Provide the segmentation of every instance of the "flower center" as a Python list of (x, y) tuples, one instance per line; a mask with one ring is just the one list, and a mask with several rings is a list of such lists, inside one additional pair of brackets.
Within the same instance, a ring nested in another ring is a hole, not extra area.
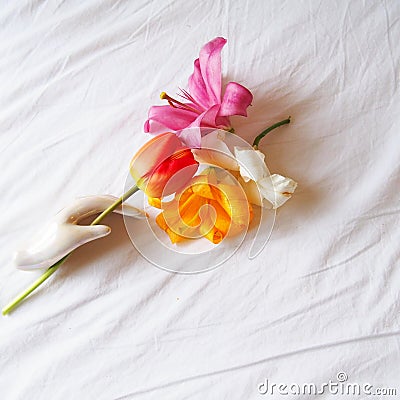
[(171, 107), (185, 110), (193, 112), (197, 114), (201, 114), (201, 111), (198, 110), (192, 106), (194, 104), (183, 103), (175, 99), (170, 96), (165, 92), (161, 92), (160, 97), (163, 100), (167, 100), (169, 104)]

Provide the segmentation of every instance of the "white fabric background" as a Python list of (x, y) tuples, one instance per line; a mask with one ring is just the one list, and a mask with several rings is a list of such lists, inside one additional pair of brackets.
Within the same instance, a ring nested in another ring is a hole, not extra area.
[[(400, 3), (396, 1), (133, 1), (33, 1), (3, 2), (0, 8), (0, 169), (1, 207), (0, 298), (2, 306), (40, 274), (16, 271), (10, 265), (12, 250), (44, 221), (76, 197), (92, 194), (121, 194), (131, 155), (149, 138), (142, 129), (149, 105), (156, 104), (161, 90), (174, 94), (179, 86), (184, 88), (202, 44), (219, 35), (229, 39), (223, 51), (224, 81), (235, 80), (247, 86), (255, 96), (248, 118), (233, 118), (236, 131), (249, 140), (270, 124), (291, 114), (294, 123), (271, 134), (262, 144), (270, 170), (291, 177), (300, 183), (295, 195), (279, 212), (273, 235), (262, 255), (250, 262), (240, 250), (225, 266), (205, 274), (186, 276), (167, 273), (148, 264), (131, 245), (120, 216), (114, 215), (106, 219), (113, 230), (111, 236), (80, 248), (67, 263), (16, 312), (0, 320), (0, 399), (258, 399), (257, 385), (265, 379), (285, 383), (326, 382), (344, 370), (350, 381), (400, 389), (400, 347), (399, 194), (400, 120), (399, 71)], [(327, 394), (321, 398), (339, 398)]]

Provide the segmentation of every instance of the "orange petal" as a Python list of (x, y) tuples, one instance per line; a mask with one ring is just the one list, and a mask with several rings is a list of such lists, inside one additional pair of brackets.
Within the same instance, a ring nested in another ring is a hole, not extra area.
[[(228, 175), (223, 171), (219, 171), (214, 168), (209, 168), (191, 179), (187, 188), (180, 193), (177, 193), (172, 201), (161, 203), (163, 211), (157, 218), (157, 224), (169, 235), (171, 242), (175, 243), (185, 239), (203, 236), (215, 244), (220, 243), (228, 234), (235, 234), (247, 228), (253, 216), (252, 210), (243, 191), (239, 185), (235, 185), (236, 180)], [(229, 179), (233, 179), (230, 185)]]
[(170, 239), (172, 244), (178, 243), (183, 241), (188, 238), (179, 235), (170, 229), (168, 228), (166, 231)]
[(201, 207), (208, 203), (205, 199), (199, 196), (194, 195), (190, 197), (189, 201), (185, 203), (185, 207), (180, 209), (180, 215), (183, 221), (190, 226), (196, 226), (200, 224), (201, 220), (199, 214)]
[(168, 229), (168, 225), (165, 220), (163, 213), (161, 213), (157, 215), (156, 220), (157, 225), (163, 230), (166, 231)]
[(203, 236), (213, 243), (216, 244), (220, 243), (224, 238), (223, 232), (219, 231), (215, 226), (203, 234)]
[(207, 200), (188, 191), (188, 194), (183, 193), (181, 199), (186, 200), (181, 202), (176, 198), (172, 201), (163, 203), (164, 210), (162, 214), (163, 223), (159, 222), (159, 226), (166, 231), (168, 229), (178, 235), (187, 238), (197, 238), (201, 236), (199, 232), (198, 228), (202, 221), (199, 215), (199, 211), (202, 206), (206, 204)]
[(177, 234), (177, 233), (170, 229), (166, 221), (165, 220), (163, 213), (160, 213), (156, 218), (156, 222), (159, 227), (167, 233), (172, 243), (182, 242), (185, 238)]
[(215, 228), (221, 232), (225, 238), (230, 228), (231, 224), (231, 220), (229, 216), (217, 201), (210, 201), (210, 205), (213, 207), (216, 212)]

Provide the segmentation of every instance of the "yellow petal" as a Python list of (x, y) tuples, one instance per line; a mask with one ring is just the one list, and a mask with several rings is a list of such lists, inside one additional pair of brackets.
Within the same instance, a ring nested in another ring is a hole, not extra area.
[(200, 183), (198, 184), (192, 185), (192, 189), (194, 193), (201, 197), (214, 200), (215, 199), (211, 186), (205, 183)]
[(161, 203), (161, 199), (156, 197), (148, 197), (148, 204), (153, 207), (161, 209), (162, 208)]

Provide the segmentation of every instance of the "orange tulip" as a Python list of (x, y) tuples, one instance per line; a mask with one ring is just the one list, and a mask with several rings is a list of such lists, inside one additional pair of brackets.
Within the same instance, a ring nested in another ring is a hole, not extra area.
[(161, 197), (169, 195), (181, 189), (193, 176), (197, 172), (198, 164), (194, 158), (190, 149), (184, 146), (177, 136), (171, 132), (167, 132), (157, 136), (142, 146), (132, 159), (130, 166), (130, 173), (135, 180), (138, 187), (146, 193), (150, 197)]
[(226, 175), (221, 179), (219, 172), (213, 168), (208, 168), (199, 175), (192, 178), (184, 190), (176, 194), (174, 200), (167, 202), (162, 202), (158, 199), (149, 199), (149, 203), (164, 211), (156, 217), (156, 222), (169, 236), (172, 243), (180, 242), (185, 239), (204, 237), (216, 244), (220, 243), (227, 235), (235, 235), (247, 228), (253, 216), (252, 208), (240, 186), (234, 183), (234, 178), (230, 181), (226, 179)]

